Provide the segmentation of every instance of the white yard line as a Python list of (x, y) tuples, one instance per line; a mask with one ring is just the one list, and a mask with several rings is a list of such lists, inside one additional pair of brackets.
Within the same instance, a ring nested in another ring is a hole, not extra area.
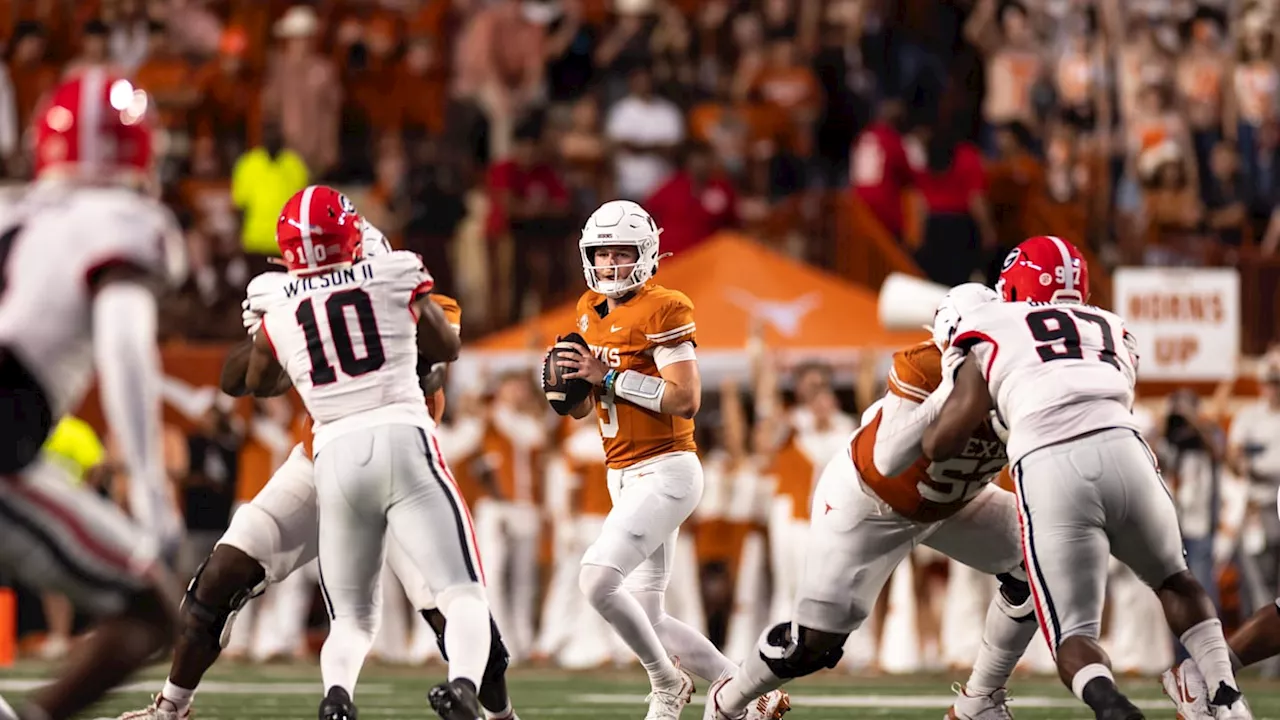
[[(259, 695), (308, 695), (321, 693), (323, 689), (319, 680), (308, 683), (291, 682), (279, 683), (267, 683), (208, 681), (202, 683), (199, 690), (200, 694)], [(25, 692), (41, 687), (52, 682), (52, 678), (0, 679), (0, 692)], [(117, 688), (112, 692), (141, 692), (154, 693), (164, 681), (139, 681)], [(393, 692), (392, 686), (373, 684), (363, 684), (358, 687), (361, 694), (388, 694)]]
[[(916, 695), (889, 695), (845, 694), (841, 695), (792, 695), (791, 699), (793, 708), (813, 707), (818, 708), (851, 708), (946, 709), (954, 702), (955, 695), (920, 696)], [(1011, 699), (1009, 704), (1013, 709), (1022, 708), (1079, 708), (1084, 706), (1078, 700), (1070, 699), (1020, 695)], [(645, 696), (626, 694), (582, 694), (570, 697), (570, 702), (597, 705), (627, 705), (644, 703)], [(1140, 709), (1172, 709), (1171, 703), (1157, 699), (1132, 700)], [(691, 705), (705, 704), (702, 695), (692, 699)]]

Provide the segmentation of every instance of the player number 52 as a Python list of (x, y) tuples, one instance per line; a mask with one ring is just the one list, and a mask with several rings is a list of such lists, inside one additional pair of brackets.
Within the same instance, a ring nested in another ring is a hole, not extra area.
[(935, 468), (936, 474), (931, 474), (929, 481), (920, 481), (917, 488), (921, 497), (931, 502), (945, 504), (968, 500), (976, 496), (987, 484), (986, 479), (1000, 470), (1007, 461), (1003, 458), (986, 461), (974, 458), (961, 458), (947, 461), (944, 466)]

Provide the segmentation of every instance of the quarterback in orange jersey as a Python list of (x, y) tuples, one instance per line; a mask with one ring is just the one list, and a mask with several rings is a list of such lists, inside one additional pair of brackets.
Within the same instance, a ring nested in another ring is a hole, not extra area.
[(952, 720), (994, 720), (1010, 718), (1004, 686), (1037, 629), (1030, 592), (1023, 570), (1015, 495), (989, 485), (1007, 463), (1004, 445), (989, 427), (978, 430), (958, 459), (933, 464), (922, 456), (921, 441), (924, 430), (951, 391), (950, 370), (942, 360), (960, 315), (979, 305), (1000, 300), (994, 291), (977, 283), (954, 287), (938, 307), (933, 324), (934, 340), (895, 353), (886, 395), (863, 414), (863, 425), (853, 436), (849, 446), (830, 461), (815, 488), (805, 565), (800, 579), (791, 622), (777, 624), (762, 636), (758, 653), (750, 655), (731, 679), (715, 684), (709, 693), (705, 720), (738, 719), (760, 693), (837, 664), (849, 634), (867, 618), (892, 571), (920, 542), (976, 569), (999, 576), (1001, 587), (988, 609), (982, 645), (971, 676), (946, 716)]
[[(235, 618), (248, 602), (317, 558), (319, 529), (309, 426), (300, 441), (258, 494), (234, 513), (229, 527), (190, 581), (181, 611), (185, 630), (177, 637), (170, 672), (161, 691), (147, 708), (123, 713), (118, 720), (184, 720), (191, 717), (195, 690), (229, 639)], [(387, 559), (415, 608), (432, 627), (442, 650), (446, 622), (427, 583), (396, 542), (387, 542)], [(478, 696), (488, 718), (518, 720), (506, 692), (505, 673), (508, 655), (496, 625), (491, 622), (492, 644)], [(223, 391), (234, 396), (246, 396), (245, 375), (251, 341), (233, 349), (224, 364), (221, 381)], [(419, 356), (418, 374), (434, 418), (438, 420), (443, 409), (443, 395), (437, 392), (443, 383), (444, 364), (432, 365)], [(362, 252), (368, 256), (391, 252), (391, 246), (379, 230), (363, 222)], [(460, 331), (461, 310), (455, 300), (433, 293), (429, 296), (440, 310), (444, 322)], [(257, 293), (263, 286), (250, 285), (243, 318), (247, 332), (254, 333), (261, 321)], [(273, 390), (278, 394), (288, 391), (287, 382)]]
[[(683, 294), (650, 282), (659, 263), (659, 230), (650, 215), (634, 201), (606, 202), (591, 215), (582, 232), (580, 246), (588, 288), (578, 303), (578, 331), (589, 345), (559, 356), (565, 380), (583, 379), (593, 386), (592, 392), (570, 413), (577, 418), (596, 411), (608, 466), (607, 479), (612, 506), (598, 539), (584, 553), (578, 583), (589, 601), (640, 659), (653, 685), (647, 720), (677, 720), (695, 688), (685, 668), (710, 681), (729, 676), (735, 666), (704, 637), (663, 610), (679, 528), (697, 506), (703, 491), (703, 472), (693, 439), (693, 419), (701, 403), (701, 382), (695, 352), (695, 325), (692, 302)], [(772, 718), (786, 711), (788, 700), (781, 692), (759, 699), (765, 710), (753, 717)]]

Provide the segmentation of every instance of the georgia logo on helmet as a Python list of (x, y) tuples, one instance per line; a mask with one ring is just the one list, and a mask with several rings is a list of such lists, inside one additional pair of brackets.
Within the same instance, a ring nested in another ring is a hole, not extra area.
[[(670, 254), (659, 254), (659, 236), (662, 232), (647, 211), (637, 203), (626, 200), (615, 200), (604, 203), (589, 217), (583, 229), (579, 243), (585, 279), (590, 289), (607, 297), (618, 298), (641, 286), (655, 275), (660, 260)], [(629, 246), (636, 248), (637, 258), (635, 263), (609, 266), (596, 266), (594, 260), (595, 247)], [(597, 271), (611, 269), (622, 276), (609, 279), (602, 279)]]
[(1089, 298), (1089, 276), (1087, 262), (1074, 244), (1055, 236), (1036, 236), (1024, 240), (1005, 258), (996, 288), (1004, 301), (1064, 302), (1087, 303)]
[(349, 266), (363, 256), (362, 247), (363, 221), (348, 198), (333, 188), (321, 185), (312, 185), (294, 194), (285, 204), (277, 222), (276, 239), (282, 258), (279, 262), (292, 273), (302, 275), (328, 271)]
[(98, 183), (127, 183), (154, 189), (154, 166), (155, 138), (151, 105), (147, 93), (125, 78), (98, 67), (90, 67), (65, 79), (49, 93), (33, 115), (34, 171), (37, 179), (62, 178)]

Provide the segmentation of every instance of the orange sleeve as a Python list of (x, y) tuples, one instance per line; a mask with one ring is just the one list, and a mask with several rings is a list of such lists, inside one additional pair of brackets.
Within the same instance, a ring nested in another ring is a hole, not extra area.
[(461, 310), (457, 301), (450, 297), (434, 293), (430, 297), (441, 309), (450, 325), (456, 330), (460, 330), (461, 320)]
[(1001, 471), (994, 482), (996, 486), (1006, 491), (1015, 492), (1015, 483), (1012, 477), (1010, 466), (1006, 465)]
[(888, 380), (888, 391), (895, 395), (914, 402), (923, 402), (941, 382), (941, 353), (930, 341), (893, 354), (893, 363)]
[(435, 423), (439, 425), (442, 421), (446, 403), (445, 394), (443, 388), (438, 388), (435, 393), (426, 399), (427, 408)]
[(653, 345), (677, 345), (684, 342), (693, 342), (696, 346), (696, 326), (693, 315), (693, 303), (682, 293), (671, 290), (645, 329), (646, 340)]

